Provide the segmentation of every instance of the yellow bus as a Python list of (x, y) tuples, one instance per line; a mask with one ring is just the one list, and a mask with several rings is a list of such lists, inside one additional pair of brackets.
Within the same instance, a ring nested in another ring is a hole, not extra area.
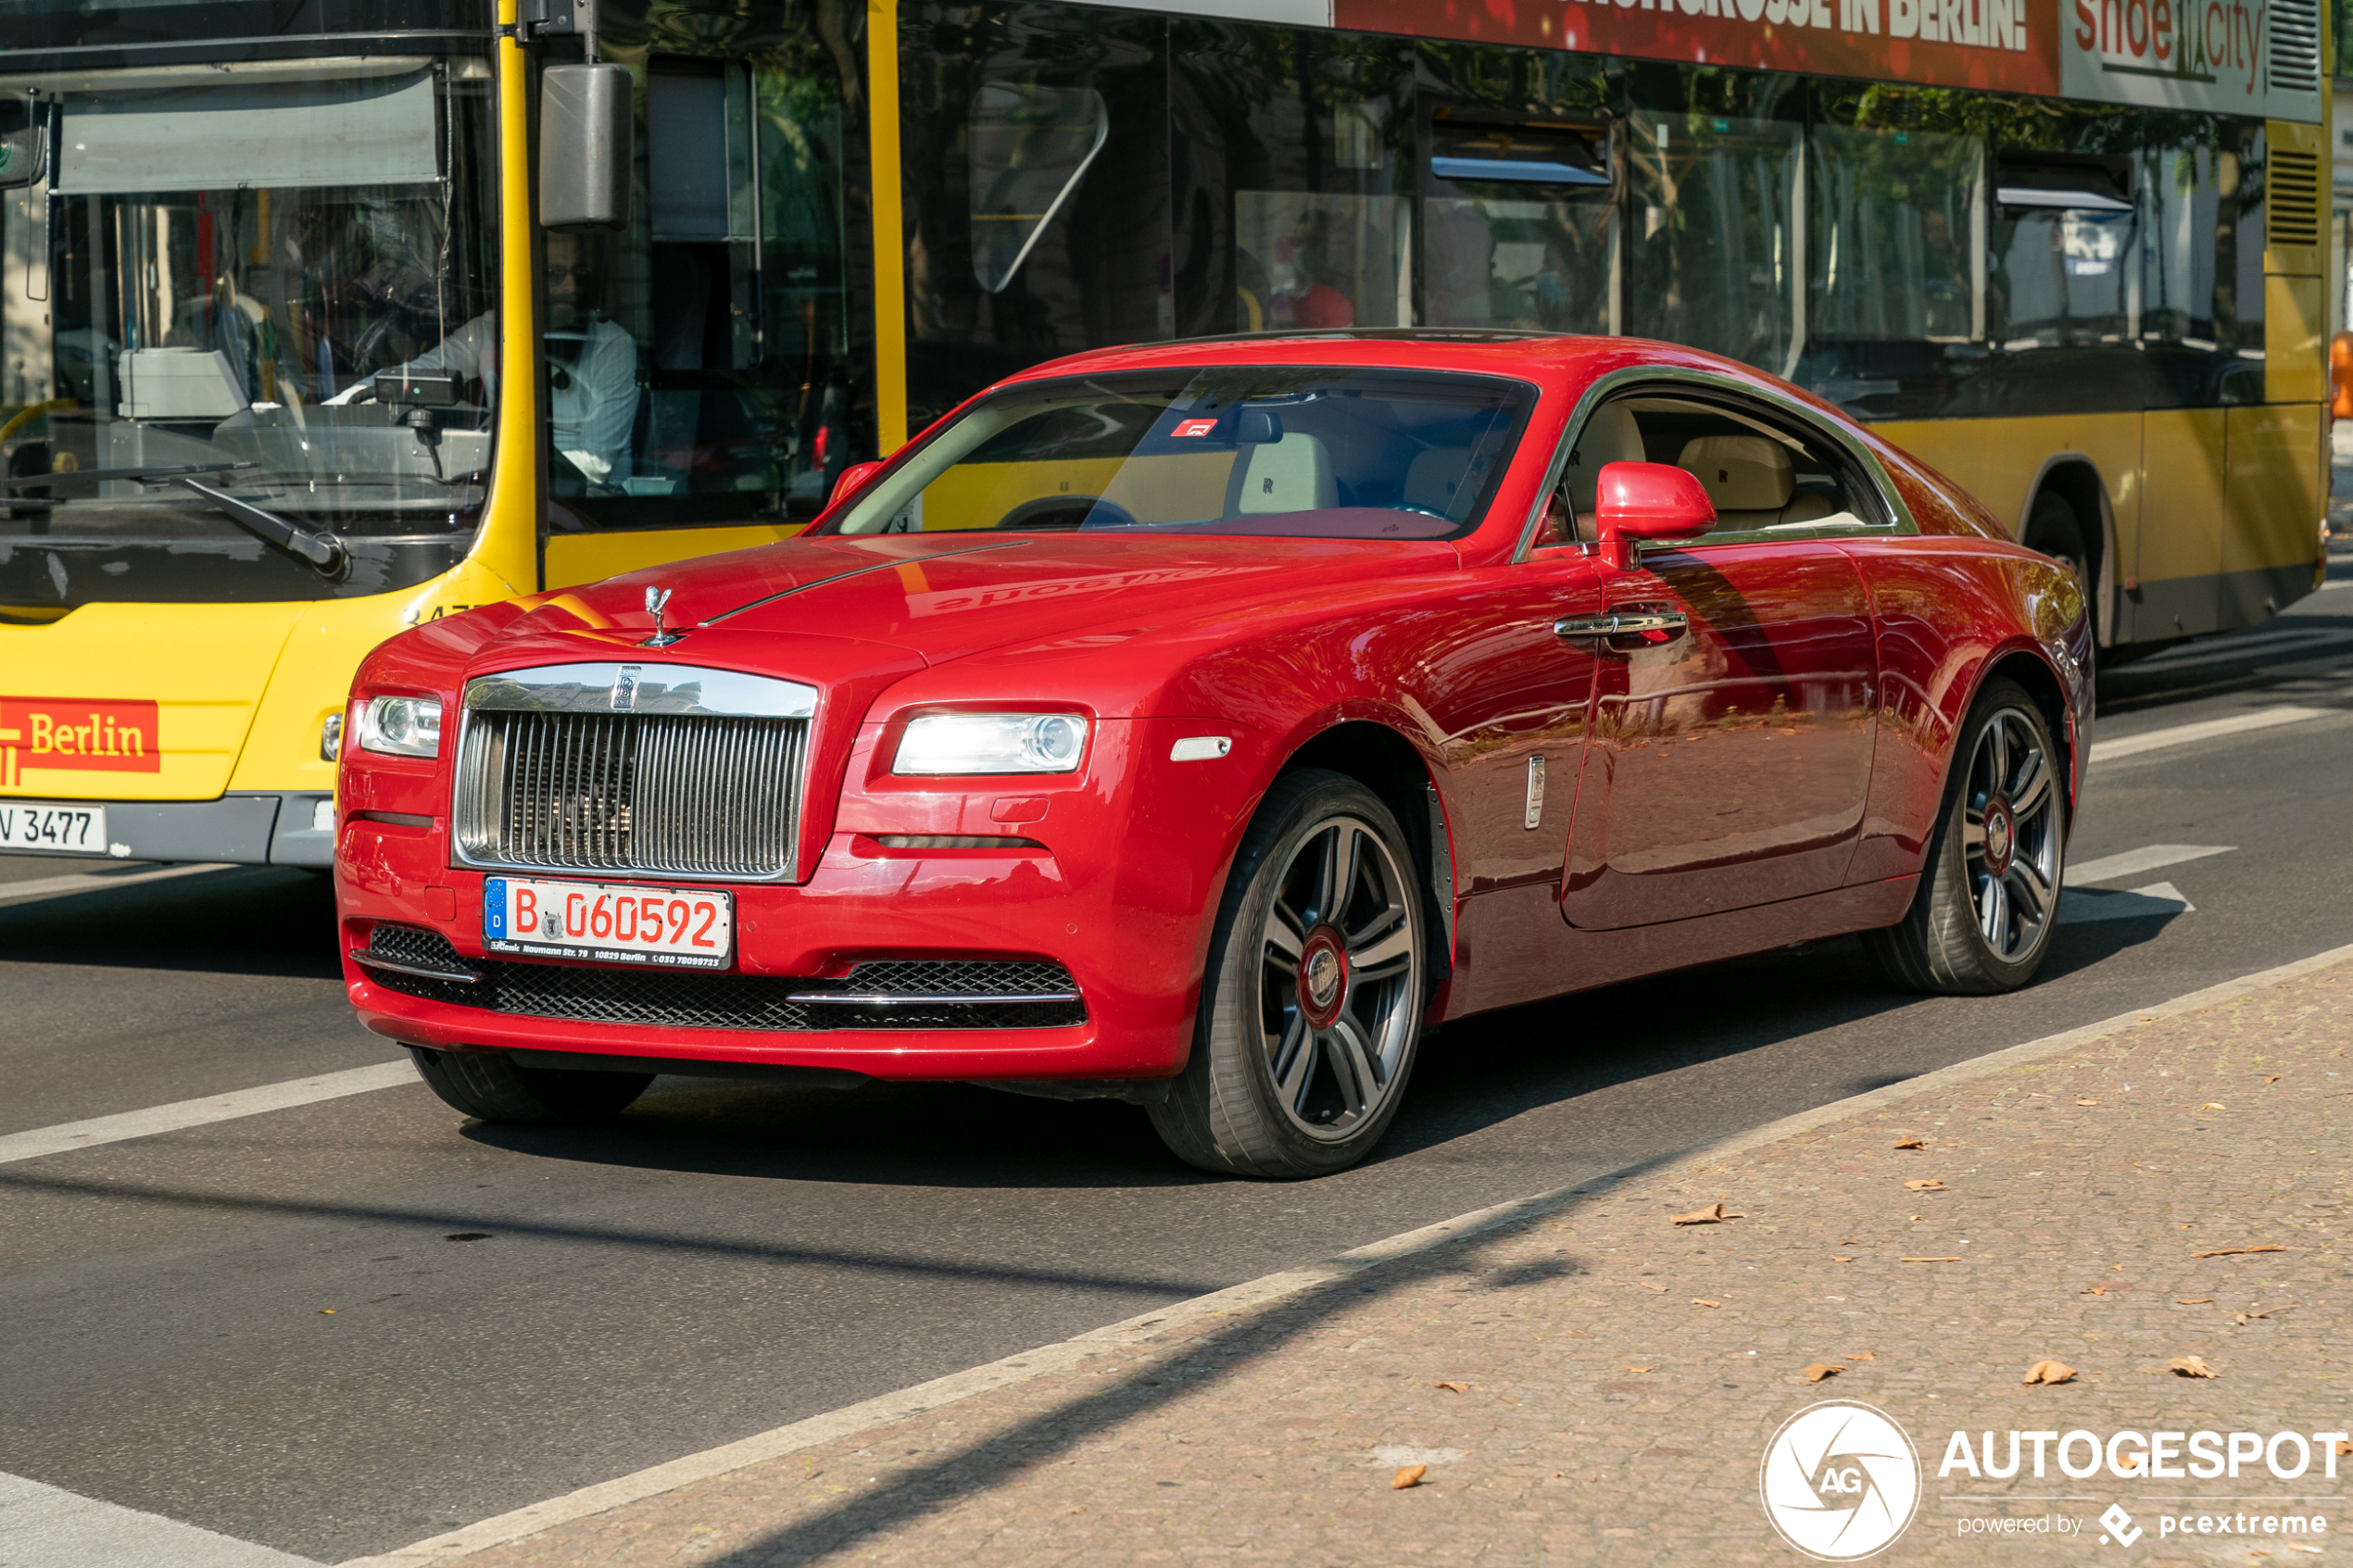
[(469, 606), (789, 534), (808, 522), (837, 478), (1003, 372), (1084, 346), (1242, 332), (1428, 329), (1630, 333), (1726, 352), (1811, 388), (1958, 477), (2031, 544), (2079, 563), (2109, 659), (2259, 620), (2317, 584), (2325, 500), (2322, 19), (2301, 0), (1174, 0), (1158, 7), (928, 0), (308, 0), (303, 5), (17, 1), (0, 58), (0, 850), (321, 866), (329, 860), (337, 720), (350, 670), (384, 635)]

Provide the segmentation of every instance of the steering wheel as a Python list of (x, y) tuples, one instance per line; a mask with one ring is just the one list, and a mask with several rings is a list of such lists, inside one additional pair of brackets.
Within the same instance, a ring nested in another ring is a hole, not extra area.
[(1127, 508), (1100, 497), (1076, 495), (1060, 495), (1033, 499), (1016, 506), (994, 525), (998, 531), (1076, 531), (1084, 528), (1114, 528), (1137, 526), (1138, 521)]

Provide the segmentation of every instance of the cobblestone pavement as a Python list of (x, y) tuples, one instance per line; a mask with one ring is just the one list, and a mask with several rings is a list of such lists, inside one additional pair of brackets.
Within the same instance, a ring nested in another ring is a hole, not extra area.
[[(1605, 1182), (1513, 1223), (1228, 1316), (1191, 1323), (1023, 1383), (690, 1485), (463, 1559), (466, 1564), (1059, 1563), (1277, 1561), (1287, 1563), (1801, 1563), (1773, 1535), (1759, 1497), (1760, 1461), (1779, 1426), (1817, 1399), (1866, 1400), (1903, 1424), (1921, 1458), (1919, 1511), (1888, 1562), (2303, 1563), (2353, 1561), (2353, 1448), (2284, 1481), (2248, 1460), (2233, 1480), (2087, 1478), (1938, 1474), (1953, 1434), (2019, 1431), (2298, 1433), (2353, 1428), (2345, 1218), (2353, 1100), (2353, 965), (2342, 965), (2032, 1060), (1938, 1085), (1734, 1155)], [(2164, 1519), (2200, 1513), (2234, 1520), (2228, 1536), (2170, 1533)], [(2062, 1386), (2022, 1386), (2029, 1365), (2051, 1358), (2077, 1370)], [(1988, 1537), (1980, 1523), (2009, 1516), (2068, 1532)], [(2324, 1535), (2264, 1535), (2263, 1523), (2294, 1515), (2324, 1521)], [(2120, 1550), (2096, 1521), (2114, 1502), (2133, 1515)], [(1737, 1220), (1678, 1226), (1669, 1219), (1718, 1203)], [(2213, 1379), (2169, 1372), (2174, 1357), (2199, 1357)], [(1394, 1489), (1395, 1471), (1426, 1465), (1422, 1485)]]

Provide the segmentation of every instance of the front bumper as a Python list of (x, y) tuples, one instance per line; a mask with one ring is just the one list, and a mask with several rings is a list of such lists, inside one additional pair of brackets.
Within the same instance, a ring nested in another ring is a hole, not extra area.
[[(332, 808), (332, 796), (322, 792), (236, 792), (213, 800), (176, 802), (29, 799), (10, 804), (102, 807), (107, 813), (108, 853), (116, 859), (167, 862), (215, 862), (327, 868), (333, 863), (334, 835), (331, 826), (321, 824), (321, 808)], [(40, 851), (0, 851), (4, 853), (44, 853)]]
[[(901, 1080), (1089, 1081), (1169, 1078), (1185, 1066), (1210, 923), (1235, 844), (1255, 801), (1256, 737), (1236, 747), (1235, 767), (1126, 768), (1127, 752), (1167, 758), (1175, 721), (1104, 725), (1094, 778), (1056, 797), (1042, 818), (1010, 830), (988, 821), (993, 787), (959, 805), (955, 790), (873, 797), (853, 784), (809, 880), (798, 884), (734, 884), (737, 951), (729, 983), (777, 992), (847, 980), (861, 964), (895, 960), (997, 960), (1060, 965), (1078, 993), (1083, 1021), (1034, 1026), (865, 1027), (838, 1009), (801, 1026), (736, 1028), (726, 1008), (704, 1008), (689, 1024), (546, 1016), (526, 1000), (469, 1006), (456, 988), (411, 996), (349, 957), (371, 947), (378, 923), (432, 932), (468, 965), (496, 975), (545, 965), (485, 954), (482, 935), (484, 873), (453, 866), (444, 819), (359, 810), (345, 822), (336, 865), (341, 936), (350, 998), (367, 1028), (407, 1044), (446, 1049), (589, 1052), (680, 1062), (837, 1070)], [(889, 848), (881, 837), (900, 832), (962, 834), (1034, 834), (1043, 848)], [(696, 879), (635, 876), (625, 880), (694, 886)], [(618, 966), (569, 966), (609, 975)]]

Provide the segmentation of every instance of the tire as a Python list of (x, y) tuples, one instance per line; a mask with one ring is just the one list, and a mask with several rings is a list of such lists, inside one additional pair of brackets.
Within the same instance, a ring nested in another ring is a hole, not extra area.
[(2047, 953), (2058, 912), (2067, 827), (2063, 759), (2038, 704), (2015, 682), (1995, 677), (1979, 695), (1961, 731), (1944, 807), (1913, 903), (1901, 923), (1866, 935), (1869, 949), (1886, 978), (1898, 987), (1930, 994), (1990, 995), (2014, 990), (2031, 981)]
[(422, 1077), (447, 1104), (468, 1115), (498, 1123), (547, 1126), (571, 1125), (617, 1115), (636, 1099), (652, 1082), (652, 1074), (518, 1067), (505, 1053), (483, 1051), (454, 1052), (414, 1047), (409, 1050)]
[[(1424, 890), (1410, 870), (1418, 863), (1390, 811), (1368, 789), (1342, 774), (1299, 768), (1280, 776), (1261, 805), (1242, 844), (1214, 924), (1190, 1058), (1164, 1103), (1150, 1109), (1154, 1128), (1176, 1156), (1208, 1172), (1272, 1179), (1298, 1179), (1342, 1171), (1369, 1154), (1396, 1115), (1413, 1063), (1428, 994)], [(1349, 891), (1337, 900), (1326, 889), (1340, 856)]]
[(2072, 505), (2061, 495), (2047, 489), (2038, 494), (2031, 510), (2023, 542), (2027, 547), (2044, 554), (2070, 568), (2088, 593), (2092, 585), (2091, 567), (2085, 530)]

